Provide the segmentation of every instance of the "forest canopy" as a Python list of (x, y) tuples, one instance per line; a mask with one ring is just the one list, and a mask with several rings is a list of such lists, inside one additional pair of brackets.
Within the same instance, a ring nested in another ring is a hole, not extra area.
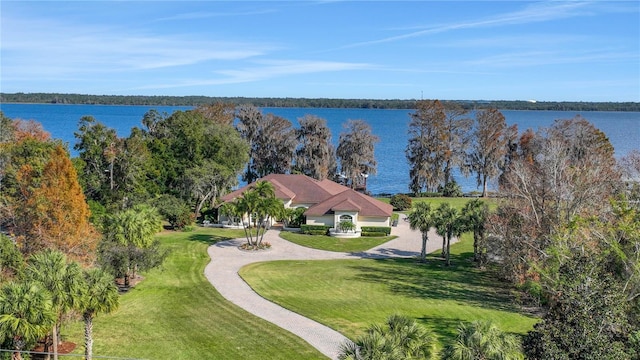
[[(158, 106), (195, 106), (215, 103), (248, 104), (258, 107), (291, 107), (314, 108), (355, 108), (378, 109), (415, 109), (419, 99), (347, 99), (325, 98), (272, 98), (188, 96), (177, 96), (109, 95), (68, 94), (60, 93), (0, 93), (0, 103), (84, 104), (89, 105), (135, 105)], [(442, 100), (442, 104), (455, 103), (468, 110), (479, 108), (496, 108), (504, 110), (543, 110), (566, 111), (640, 111), (640, 102), (578, 102), (574, 101), (486, 100)]]

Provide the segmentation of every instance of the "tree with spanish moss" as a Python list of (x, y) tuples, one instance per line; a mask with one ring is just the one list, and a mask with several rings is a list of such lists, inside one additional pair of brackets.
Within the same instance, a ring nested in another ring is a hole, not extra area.
[(409, 139), (405, 152), (409, 165), (410, 191), (416, 194), (429, 190), (435, 191), (443, 182), (444, 175), (443, 171), (445, 147), (444, 136), (444, 128), (447, 117), (444, 106), (437, 100), (423, 100), (416, 103), (416, 111), (410, 114), (411, 118), (408, 131)]
[(468, 156), (466, 167), (462, 169), (468, 174), (472, 173), (476, 174), (477, 185), (482, 187), (482, 198), (487, 196), (488, 181), (497, 178), (504, 166), (507, 154), (509, 149), (508, 145), (514, 141), (517, 136), (517, 126), (507, 126), (505, 116), (497, 109), (492, 108), (476, 112), (476, 119), (472, 139), (471, 150)]
[(364, 180), (367, 176), (376, 174), (377, 170), (377, 162), (375, 159), (375, 145), (379, 140), (378, 136), (374, 135), (370, 125), (363, 120), (348, 120), (343, 126), (344, 131), (340, 135), (339, 140), (339, 144), (336, 150), (336, 154), (340, 164), (340, 172), (346, 181), (346, 184), (352, 188), (362, 187)]
[(296, 149), (294, 161), (294, 170), (318, 180), (334, 177), (336, 172), (335, 165), (337, 162), (335, 158), (335, 150), (331, 142), (331, 132), (327, 125), (326, 120), (313, 115), (306, 115), (299, 119), (300, 128), (296, 130), (298, 145)]

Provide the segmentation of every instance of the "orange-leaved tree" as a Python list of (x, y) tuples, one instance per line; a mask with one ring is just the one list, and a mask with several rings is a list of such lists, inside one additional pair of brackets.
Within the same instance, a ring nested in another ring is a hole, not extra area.
[(90, 212), (82, 190), (78, 182), (77, 173), (70, 160), (67, 151), (59, 144), (53, 150), (41, 173), (38, 177), (27, 164), (22, 166), (17, 177), (18, 182), (23, 201), (16, 205), (16, 233), (25, 252), (30, 253), (44, 248), (48, 248), (60, 250), (74, 259), (85, 262), (89, 262), (97, 243), (97, 235), (93, 227), (89, 222)]

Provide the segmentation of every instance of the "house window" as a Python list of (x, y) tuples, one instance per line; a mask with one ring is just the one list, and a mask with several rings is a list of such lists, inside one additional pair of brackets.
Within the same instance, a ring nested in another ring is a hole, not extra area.
[(353, 219), (351, 215), (341, 215), (340, 218), (340, 222), (345, 221), (353, 222)]

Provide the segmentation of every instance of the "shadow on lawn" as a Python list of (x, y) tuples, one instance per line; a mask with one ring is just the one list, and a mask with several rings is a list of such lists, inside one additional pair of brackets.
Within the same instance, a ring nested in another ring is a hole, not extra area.
[(518, 312), (517, 307), (513, 305), (508, 286), (497, 281), (495, 275), (489, 270), (481, 270), (474, 267), (467, 253), (451, 256), (452, 266), (446, 267), (442, 258), (428, 257), (426, 264), (418, 262), (414, 259), (376, 259), (377, 266), (360, 265), (351, 267), (359, 271), (355, 278), (361, 281), (374, 283), (385, 284), (390, 293), (411, 297), (453, 301), (465, 303), (484, 308), (506, 311)]
[(460, 323), (465, 322), (462, 319), (444, 318), (429, 316), (424, 316), (417, 318), (425, 327), (432, 329), (435, 334), (439, 339), (440, 343), (444, 346), (454, 340), (458, 334), (457, 330)]
[(232, 240), (233, 238), (228, 237), (219, 235), (209, 234), (192, 234), (187, 237), (187, 240), (192, 241), (204, 243), (208, 245), (212, 245), (220, 242), (228, 240)]

